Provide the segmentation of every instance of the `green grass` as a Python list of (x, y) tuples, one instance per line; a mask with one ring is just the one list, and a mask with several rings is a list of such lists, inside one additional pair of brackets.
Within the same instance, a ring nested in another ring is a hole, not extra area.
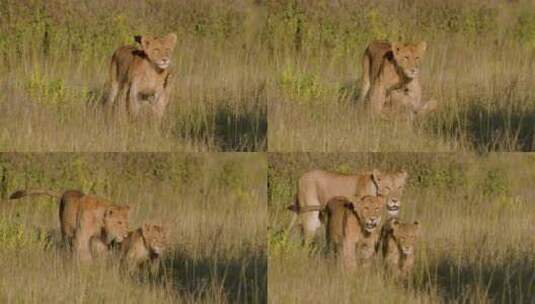
[[(326, 302), (341, 303), (369, 302), (380, 303), (531, 303), (535, 288), (535, 262), (533, 255), (535, 244), (532, 237), (531, 222), (535, 215), (535, 209), (531, 203), (534, 198), (531, 182), (534, 178), (535, 158), (534, 154), (492, 154), (481, 156), (466, 154), (387, 153), (382, 154), (352, 153), (328, 154), (270, 154), (269, 159), (269, 258), (269, 282), (268, 286), (269, 302), (274, 303)], [(320, 168), (347, 173), (376, 167), (384, 170), (404, 168), (411, 174), (402, 200), (401, 218), (408, 221), (419, 220), (425, 230), (417, 246), (417, 256), (413, 276), (406, 287), (384, 276), (380, 257), (375, 262), (375, 268), (369, 271), (358, 269), (355, 276), (344, 272), (325, 254), (324, 231), (319, 234), (317, 251), (311, 252), (301, 248), (297, 230), (288, 235), (285, 231), (293, 214), (284, 208), (293, 201), (297, 178), (309, 169)]]
[[(267, 302), (266, 211), (266, 159), (262, 154), (134, 154), (0, 154), (0, 203), (0, 303), (109, 303), (263, 303)], [(130, 228), (138, 228), (145, 220), (164, 224), (169, 232), (169, 250), (163, 258), (161, 270), (151, 275), (143, 274), (131, 277), (120, 273), (116, 259), (102, 260), (92, 264), (78, 266), (73, 260), (70, 254), (61, 248), (60, 243), (57, 200), (44, 197), (33, 197), (14, 201), (5, 199), (12, 191), (28, 187), (58, 190), (67, 189), (78, 189), (130, 205)]]
[[(532, 91), (534, 62), (532, 54), (535, 47), (535, 15), (531, 1), (404, 1), (393, 4), (389, 1), (327, 1), (273, 0), (260, 2), (251, 0), (199, 1), (150, 1), (140, 4), (136, 1), (82, 3), (63, 0), (45, 2), (2, 0), (0, 4), (0, 87), (4, 93), (0, 98), (0, 112), (9, 114), (0, 117), (0, 149), (6, 151), (247, 151), (307, 151), (533, 151), (535, 100)], [(113, 51), (119, 46), (132, 43), (134, 34), (163, 34), (177, 32), (178, 42), (173, 58), (175, 74), (170, 105), (161, 128), (153, 128), (142, 123), (124, 125), (103, 120), (99, 104), (106, 95), (107, 68)], [(437, 99), (439, 110), (411, 125), (398, 121), (377, 121), (369, 118), (358, 103), (361, 56), (367, 44), (376, 39), (388, 39), (392, 41), (427, 41), (429, 46), (422, 65), (422, 80), (425, 99)]]
[[(284, 27), (285, 31), (279, 35), (273, 56), (274, 68), (268, 77), (270, 85), (268, 93), (269, 150), (281, 152), (302, 151), (321, 151), (328, 152), (351, 151), (361, 152), (376, 151), (394, 152), (403, 151), (533, 151), (535, 100), (532, 89), (534, 61), (532, 55), (535, 44), (535, 16), (532, 4), (528, 1), (493, 1), (398, 1), (340, 1), (331, 5), (326, 1), (287, 1), (287, 5), (273, 13), (273, 27)], [(438, 110), (410, 125), (402, 121), (386, 121), (370, 119), (362, 104), (356, 102), (360, 93), (361, 59), (367, 44), (376, 39), (416, 42), (424, 40), (429, 44), (423, 60), (421, 78), (424, 100), (433, 99), (438, 101)]]
[[(45, 1), (22, 1), (2, 0), (0, 4), (0, 87), (3, 93), (0, 99), (0, 112), (10, 114), (0, 116), (0, 151), (261, 151), (266, 149), (266, 100), (262, 70), (263, 61), (256, 59), (257, 38), (247, 30), (250, 17), (238, 6), (213, 5), (210, 1), (151, 1), (140, 4), (136, 1), (123, 1), (119, 3), (100, 1), (85, 3), (61, 0)], [(172, 58), (174, 75), (169, 106), (161, 128), (152, 128), (144, 123), (124, 124), (105, 121), (100, 104), (107, 94), (108, 68), (114, 50), (123, 45), (134, 43), (133, 35), (162, 35), (175, 32), (179, 38)]]

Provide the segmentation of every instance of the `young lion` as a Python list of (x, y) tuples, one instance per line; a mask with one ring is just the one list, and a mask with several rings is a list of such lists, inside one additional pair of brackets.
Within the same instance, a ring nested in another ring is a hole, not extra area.
[(307, 172), (301, 176), (298, 182), (298, 191), (297, 198), (293, 206), (288, 208), (297, 214), (292, 221), (292, 226), (298, 216), (300, 219), (303, 236), (306, 243), (312, 240), (321, 224), (319, 213), (325, 206), (330, 199), (337, 196), (350, 197), (374, 196), (381, 195), (388, 198), (387, 206), (388, 214), (395, 215), (399, 212), (400, 206), (400, 198), (404, 188), (408, 175), (404, 170), (392, 173), (383, 173), (376, 169), (375, 170), (361, 173), (354, 175), (344, 175), (321, 170), (314, 170)]
[(133, 118), (137, 116), (142, 105), (143, 99), (149, 99), (149, 103), (154, 114), (161, 119), (167, 106), (170, 87), (170, 79), (171, 75), (168, 69), (177, 38), (176, 34), (169, 34), (163, 37), (136, 36), (135, 40), (141, 44), (141, 49), (131, 46), (124, 46), (117, 49), (112, 57), (109, 73), (110, 80), (110, 93), (106, 102), (106, 108), (113, 108), (117, 102), (121, 106), (123, 102), (116, 100), (118, 96), (125, 94), (127, 112)]
[(361, 103), (368, 97), (371, 110), (376, 114), (384, 114), (385, 106), (393, 113), (400, 111), (404, 111), (408, 112), (410, 117), (428, 112), (436, 108), (436, 101), (423, 102), (421, 88), (418, 77), (419, 71), (419, 65), (427, 47), (426, 42), (421, 42), (417, 44), (412, 44), (390, 43), (386, 41), (375, 41), (370, 44), (365, 51), (362, 63), (363, 67), (362, 80), (362, 86), (360, 98)]
[[(43, 190), (20, 190), (13, 193), (9, 199), (16, 199), (32, 195), (45, 195), (57, 198), (60, 198), (59, 215), (62, 236), (64, 241), (69, 245), (82, 260), (91, 260), (93, 256), (95, 244), (101, 243), (106, 246), (112, 243), (112, 241), (120, 242), (126, 237), (128, 229), (128, 206), (119, 206), (90, 195), (83, 194), (82, 192), (73, 190), (66, 191), (62, 194), (58, 192)], [(98, 248), (98, 252), (102, 251), (102, 248)]]
[(420, 225), (418, 220), (411, 224), (409, 223), (403, 223), (396, 219), (394, 219), (385, 225), (385, 233), (381, 240), (382, 246), (382, 252), (386, 267), (388, 272), (394, 275), (395, 277), (406, 278), (410, 272), (414, 264), (415, 255), (414, 253), (416, 241), (420, 234)]
[(377, 229), (381, 222), (382, 215), (384, 211), (385, 199), (381, 196), (366, 196), (352, 201), (344, 197), (335, 197), (328, 202), (326, 210), (327, 214), (327, 238), (329, 247), (333, 249), (337, 256), (341, 250), (344, 266), (348, 269), (353, 269), (356, 265), (356, 260), (357, 256), (364, 266), (369, 266), (375, 253), (375, 247), (379, 237)]
[(128, 235), (121, 245), (121, 253), (123, 261), (130, 266), (140, 266), (146, 262), (154, 262), (161, 256), (167, 245), (167, 242), (164, 229), (162, 226), (151, 224), (144, 224), (142, 227), (128, 233)]

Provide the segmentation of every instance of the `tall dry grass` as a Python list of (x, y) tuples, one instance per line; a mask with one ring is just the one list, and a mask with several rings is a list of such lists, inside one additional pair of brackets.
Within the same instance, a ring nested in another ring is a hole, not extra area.
[[(354, 303), (359, 302), (382, 303), (532, 303), (535, 292), (535, 246), (532, 223), (535, 218), (535, 209), (532, 203), (535, 194), (531, 182), (534, 178), (535, 158), (534, 154), (491, 154), (481, 157), (470, 154), (424, 154), (399, 153), (369, 154), (363, 153), (313, 154), (271, 154), (269, 158), (269, 258), (269, 276), (268, 293), (270, 303)], [(358, 269), (355, 274), (344, 273), (325, 252), (324, 231), (320, 233), (314, 250), (310, 251), (301, 247), (297, 231), (286, 233), (292, 214), (284, 208), (293, 200), (297, 178), (308, 169), (321, 168), (346, 173), (374, 167), (389, 169), (406, 168), (410, 175), (408, 186), (402, 198), (401, 218), (408, 221), (419, 220), (424, 229), (416, 250), (417, 256), (413, 276), (406, 285), (398, 283), (384, 275), (381, 259), (376, 259), (373, 270)]]
[[(3, 93), (0, 99), (0, 151), (259, 151), (266, 150), (266, 101), (262, 67), (266, 64), (262, 57), (257, 35), (249, 27), (253, 15), (248, 14), (248, 6), (238, 4), (228, 7), (223, 3), (215, 4), (210, 1), (93, 1), (22, 1), (2, 0), (0, 5), (0, 87)], [(104, 120), (100, 105), (107, 92), (108, 65), (115, 49), (126, 44), (134, 44), (133, 35), (163, 35), (174, 31), (179, 37), (172, 60), (174, 76), (169, 108), (161, 127), (145, 123), (123, 124)]]
[[(0, 4), (0, 62), (0, 86), (4, 93), (0, 98), (0, 127), (0, 148), (5, 151), (87, 151), (180, 151), (267, 150), (267, 126), (269, 121), (269, 148), (274, 151), (505, 151), (533, 149), (534, 98), (532, 92), (535, 38), (535, 11), (531, 1), (354, 1), (251, 0), (199, 1), (68, 1), (2, 0)], [(125, 126), (104, 121), (97, 105), (105, 94), (106, 72), (111, 53), (120, 45), (131, 43), (133, 34), (158, 34), (176, 31), (179, 38), (173, 61), (176, 69), (170, 107), (161, 129), (139, 124)], [(429, 43), (422, 74), (425, 98), (438, 99), (439, 110), (411, 126), (402, 121), (376, 121), (368, 117), (357, 102), (361, 56), (367, 44), (376, 39), (411, 41), (425, 40)]]
[[(530, 1), (421, 1), (287, 1), (282, 12), (274, 12), (275, 26), (279, 24), (286, 29), (280, 35), (290, 41), (273, 54), (273, 62), (277, 67), (269, 77), (272, 86), (268, 92), (269, 114), (269, 151), (324, 151), (329, 152), (352, 151), (362, 152), (373, 151), (525, 151), (534, 149), (535, 98), (531, 89), (534, 82), (535, 8)], [(439, 102), (438, 111), (411, 124), (403, 120), (386, 121), (370, 119), (362, 104), (358, 104), (362, 56), (367, 44), (376, 39), (387, 39), (391, 41), (428, 41), (428, 49), (421, 64), (424, 99), (435, 99)]]
[[(5, 154), (0, 154), (1, 182), (0, 231), (0, 303), (249, 303), (263, 303), (267, 302), (266, 211), (266, 159), (262, 154), (79, 154)], [(121, 273), (116, 259), (104, 259), (91, 264), (77, 265), (69, 254), (60, 245), (57, 201), (49, 198), (33, 197), (15, 201), (6, 199), (11, 191), (27, 187), (42, 187), (56, 190), (67, 189), (78, 189), (104, 197), (108, 197), (120, 204), (127, 203), (131, 206), (130, 227), (136, 228), (146, 221), (164, 224), (169, 232), (169, 250), (164, 256), (160, 271), (129, 276)]]

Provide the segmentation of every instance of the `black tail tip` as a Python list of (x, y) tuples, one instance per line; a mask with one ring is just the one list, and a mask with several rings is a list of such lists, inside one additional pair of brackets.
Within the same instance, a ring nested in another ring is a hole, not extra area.
[(289, 210), (293, 212), (296, 212), (297, 214), (299, 207), (293, 204), (291, 205), (290, 205), (286, 208)]
[(140, 35), (135, 35), (134, 38), (135, 42), (139, 43), (140, 45), (141, 43), (142, 36)]
[(20, 190), (15, 192), (10, 195), (9, 199), (17, 199), (25, 196), (26, 195), (26, 191), (22, 190)]

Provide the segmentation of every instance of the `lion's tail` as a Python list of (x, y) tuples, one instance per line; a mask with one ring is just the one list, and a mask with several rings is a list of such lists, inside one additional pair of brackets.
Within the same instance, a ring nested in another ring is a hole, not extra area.
[(316, 206), (301, 206), (299, 205), (297, 195), (296, 196), (293, 204), (287, 206), (287, 209), (295, 213), (287, 230), (289, 233), (293, 228), (297, 220), (299, 214), (304, 212), (321, 211), (322, 207), (318, 205)]
[(62, 193), (54, 191), (48, 190), (19, 190), (14, 192), (10, 195), (9, 199), (17, 199), (22, 198), (28, 196), (38, 196), (43, 195), (52, 197), (56, 198), (60, 198), (62, 195)]

